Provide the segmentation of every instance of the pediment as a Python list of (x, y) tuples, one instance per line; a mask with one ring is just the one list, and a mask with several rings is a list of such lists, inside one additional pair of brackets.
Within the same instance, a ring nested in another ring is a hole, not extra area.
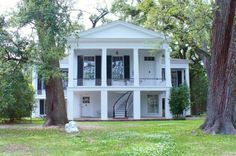
[(120, 39), (118, 38), (125, 39), (139, 39), (141, 38), (146, 39), (163, 38), (164, 40), (164, 35), (160, 34), (162, 33), (157, 33), (153, 31), (128, 23), (121, 21), (116, 21), (93, 29), (91, 29), (81, 33), (79, 36), (81, 37), (79, 38), (103, 38)]

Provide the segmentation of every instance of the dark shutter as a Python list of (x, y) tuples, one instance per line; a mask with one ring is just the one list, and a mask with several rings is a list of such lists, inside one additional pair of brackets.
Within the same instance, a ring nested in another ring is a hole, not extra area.
[(107, 85), (110, 86), (111, 86), (112, 78), (112, 56), (107, 56)]
[(162, 98), (162, 117), (165, 117), (165, 98)]
[(182, 84), (182, 71), (177, 71), (178, 77), (178, 86)]
[(77, 67), (78, 65), (77, 70), (77, 84), (78, 86), (82, 86), (83, 84), (83, 56), (78, 56), (78, 58), (77, 62), (78, 60), (77, 64), (78, 62)]
[(165, 81), (166, 80), (165, 73), (165, 68), (162, 68), (162, 81)]
[(40, 100), (40, 115), (44, 115), (45, 113), (45, 107), (44, 100)]
[(95, 72), (96, 78), (96, 83), (95, 81), (96, 85), (96, 86), (100, 86), (101, 84), (101, 56), (96, 56), (96, 74)]
[(42, 89), (42, 80), (41, 76), (38, 75), (37, 89), (39, 91), (43, 90)]
[(130, 58), (127, 54), (125, 57), (124, 55), (124, 78), (125, 80), (129, 80), (130, 78)]

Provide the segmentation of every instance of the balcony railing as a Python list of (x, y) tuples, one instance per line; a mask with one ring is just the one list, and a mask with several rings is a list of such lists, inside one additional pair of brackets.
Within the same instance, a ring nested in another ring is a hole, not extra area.
[[(161, 78), (140, 78), (139, 81), (139, 85), (142, 86), (148, 86), (161, 87), (165, 87), (166, 83), (165, 79)], [(74, 79), (74, 86), (101, 86), (102, 82), (101, 79), (97, 79), (93, 78), (87, 79), (83, 78), (85, 79)], [(134, 86), (134, 78), (130, 78), (128, 79), (107, 79), (107, 86)]]
[(130, 79), (108, 79), (107, 81), (107, 85), (110, 86), (133, 86), (134, 82), (134, 79), (132, 78), (128, 78)]
[(140, 78), (139, 80), (140, 86), (152, 86), (163, 87), (167, 84), (166, 83), (165, 79), (161, 78)]

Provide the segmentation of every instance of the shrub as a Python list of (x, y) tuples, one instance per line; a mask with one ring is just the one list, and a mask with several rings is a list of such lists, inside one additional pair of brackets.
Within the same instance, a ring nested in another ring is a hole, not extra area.
[(1, 80), (0, 89), (0, 118), (6, 118), (13, 122), (15, 119), (19, 119), (23, 117), (30, 117), (33, 108), (34, 98), (34, 92), (33, 88), (29, 83), (28, 79), (23, 75), (22, 71), (18, 70), (17, 70), (13, 72), (7, 72), (0, 76), (0, 82)]
[(189, 89), (187, 85), (185, 84), (183, 84), (178, 87), (172, 87), (171, 90), (169, 102), (170, 106), (170, 110), (172, 113), (174, 118), (181, 118), (179, 117), (183, 116), (183, 112), (187, 110), (189, 108), (190, 104), (189, 98), (190, 96)]

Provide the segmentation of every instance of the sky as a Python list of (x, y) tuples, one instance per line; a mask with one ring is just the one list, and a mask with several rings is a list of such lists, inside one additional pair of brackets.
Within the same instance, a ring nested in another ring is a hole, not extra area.
[[(99, 6), (107, 6), (109, 9), (111, 6), (111, 4), (113, 0), (72, 0), (71, 1), (76, 3), (73, 5), (74, 9), (79, 9), (84, 11), (84, 17), (85, 18), (81, 19), (83, 23), (84, 24), (86, 29), (91, 28), (91, 23), (88, 18), (90, 14), (88, 13), (95, 13), (96, 11), (96, 7)], [(20, 0), (0, 0), (0, 14), (3, 14), (12, 10)], [(76, 17), (77, 12), (72, 12), (72, 17)], [(109, 18), (116, 18), (111, 16), (110, 16)]]

